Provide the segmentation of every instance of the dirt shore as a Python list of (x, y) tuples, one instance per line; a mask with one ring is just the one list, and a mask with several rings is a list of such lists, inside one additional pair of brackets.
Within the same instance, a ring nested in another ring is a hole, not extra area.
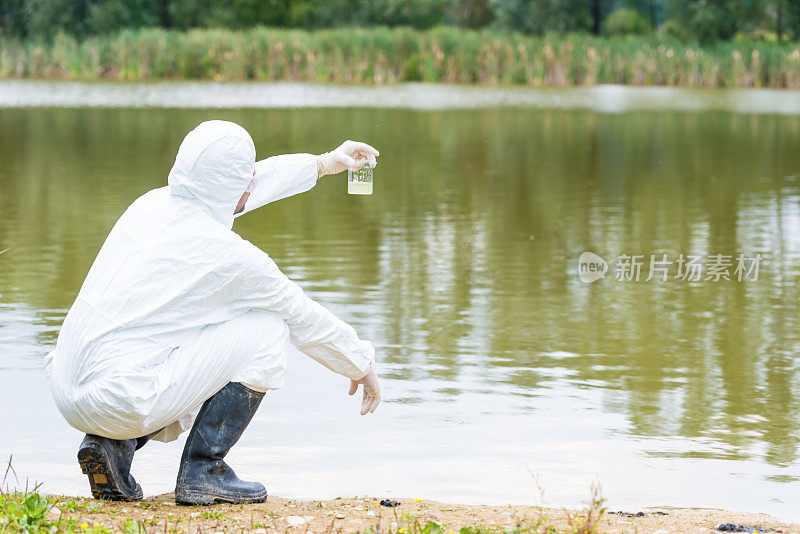
[[(261, 534), (272, 532), (311, 532), (438, 533), (459, 532), (462, 527), (472, 527), (471, 533), (516, 531), (541, 533), (570, 532), (704, 533), (719, 532), (718, 527), (726, 523), (757, 528), (758, 532), (800, 533), (800, 525), (781, 522), (765, 514), (736, 513), (715, 509), (658, 507), (640, 510), (606, 511), (598, 521), (596, 509), (587, 522), (587, 510), (569, 510), (523, 506), (485, 506), (448, 504), (412, 498), (399, 498), (400, 505), (392, 508), (380, 505), (380, 498), (342, 498), (324, 501), (300, 501), (271, 496), (266, 503), (254, 505), (218, 505), (207, 507), (175, 506), (172, 494), (164, 494), (136, 503), (114, 503), (68, 497), (55, 497), (56, 505), (49, 513), (52, 519), (85, 530), (102, 525), (112, 530), (147, 532), (232, 532), (251, 531)], [(429, 524), (434, 521), (441, 529)]]

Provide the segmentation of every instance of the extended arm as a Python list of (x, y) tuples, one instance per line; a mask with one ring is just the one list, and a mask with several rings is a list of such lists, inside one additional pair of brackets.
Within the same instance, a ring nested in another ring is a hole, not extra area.
[(275, 156), (256, 162), (255, 169), (258, 183), (247, 199), (244, 209), (238, 216), (258, 208), (268, 203), (283, 199), (309, 190), (315, 186), (318, 178), (317, 155), (301, 153)]
[(358, 168), (366, 163), (375, 168), (377, 163), (376, 159), (379, 153), (376, 149), (367, 144), (348, 140), (334, 150), (320, 155), (302, 153), (273, 156), (255, 163), (255, 176), (257, 183), (252, 191), (243, 197), (243, 210), (235, 213), (236, 217), (272, 202), (307, 191), (315, 186), (318, 179), (325, 175), (338, 173), (350, 168)]
[(234, 291), (239, 306), (248, 309), (263, 309), (277, 314), (285, 320), (289, 328), (292, 342), (297, 348), (331, 370), (354, 380), (362, 379), (374, 364), (374, 349), (371, 343), (360, 339), (352, 327), (306, 295), (299, 286), (283, 274), (273, 260), (265, 253), (247, 241), (241, 240), (238, 257), (232, 260), (239, 266)]

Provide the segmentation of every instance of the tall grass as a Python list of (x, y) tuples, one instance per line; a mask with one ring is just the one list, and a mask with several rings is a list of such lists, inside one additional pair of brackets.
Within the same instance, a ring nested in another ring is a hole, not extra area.
[(279, 80), (373, 84), (413, 81), (502, 85), (569, 86), (602, 84), (655, 85), (694, 87), (766, 87), (800, 89), (800, 43), (726, 42), (708, 48), (648, 37), (602, 38), (576, 34), (539, 37), (442, 27), (422, 32), (407, 28), (335, 29), (311, 32), (261, 27), (242, 31), (207, 29), (181, 32), (158, 29), (142, 29), (78, 41), (67, 35), (58, 35), (52, 43), (0, 39), (0, 78), (108, 79), (123, 80), (201, 79), (218, 81)]

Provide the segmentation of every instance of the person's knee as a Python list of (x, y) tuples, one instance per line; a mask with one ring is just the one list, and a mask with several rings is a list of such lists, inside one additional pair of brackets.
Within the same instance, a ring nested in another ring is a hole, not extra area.
[(231, 381), (240, 383), (249, 388), (256, 391), (263, 392), (267, 389), (271, 389), (280, 388), (283, 384), (285, 378), (286, 366), (286, 360), (285, 355), (281, 352), (267, 352), (253, 355), (250, 361), (232, 377)]
[(234, 334), (236, 340), (230, 340), (234, 345), (233, 350), (243, 358), (243, 363), (233, 374), (230, 381), (240, 383), (253, 390), (261, 392), (283, 386), (286, 364), (285, 352), (289, 341), (288, 327), (281, 317), (273, 313), (257, 310), (252, 310), (235, 319), (237, 325), (227, 333)]

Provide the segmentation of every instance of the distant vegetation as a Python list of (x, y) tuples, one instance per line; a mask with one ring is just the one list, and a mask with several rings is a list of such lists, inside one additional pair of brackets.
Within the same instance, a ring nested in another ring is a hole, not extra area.
[[(81, 40), (62, 32), (51, 42), (11, 39), (0, 39), (0, 76), (7, 78), (101, 79), (124, 80), (198, 79), (225, 81), (252, 80), (281, 80), (377, 84), (408, 81), (556, 86), (605, 84), (660, 85), (694, 87), (768, 87), (800, 89), (800, 46), (796, 43), (772, 43), (753, 41), (727, 41), (704, 46), (649, 35), (605, 37), (577, 34), (539, 36), (439, 27), (424, 31), (407, 28), (334, 29), (314, 31), (261, 28), (243, 30), (199, 29), (184, 31), (157, 29), (125, 30), (114, 35), (94, 36)], [(611, 18), (608, 25), (634, 27), (639, 23)]]
[(0, 0), (0, 35), (7, 37), (50, 40), (63, 31), (79, 39), (130, 29), (160, 27), (168, 29), (221, 28), (240, 30), (258, 26), (293, 28), (308, 30), (343, 27), (404, 26), (419, 29), (447, 26), (539, 35), (550, 33), (637, 33), (658, 33), (688, 41), (695, 41), (707, 44), (744, 35), (763, 40), (800, 39), (800, 1), (796, 0)]
[(173, 79), (322, 81), (375, 84), (406, 81), (554, 86), (603, 84), (666, 85), (697, 87), (755, 87), (800, 88), (800, 0), (0, 0), (0, 77), (144, 80)]

